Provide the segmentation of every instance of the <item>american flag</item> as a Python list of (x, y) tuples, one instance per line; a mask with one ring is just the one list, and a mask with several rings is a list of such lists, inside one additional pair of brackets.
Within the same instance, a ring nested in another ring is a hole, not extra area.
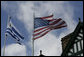
[(34, 35), (34, 40), (39, 38), (45, 35), (52, 30), (59, 29), (67, 26), (66, 22), (61, 19), (62, 18), (57, 19), (53, 19), (53, 15), (49, 15), (51, 16), (44, 17), (40, 17), (34, 18), (34, 32), (33, 37)]

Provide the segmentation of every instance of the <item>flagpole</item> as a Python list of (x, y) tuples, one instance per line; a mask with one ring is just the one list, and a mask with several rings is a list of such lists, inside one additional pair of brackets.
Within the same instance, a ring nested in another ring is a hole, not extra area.
[(32, 46), (33, 44), (32, 49), (32, 56), (34, 56), (34, 39), (32, 39)]
[[(5, 55), (5, 50), (6, 46), (7, 34), (5, 32), (5, 37), (4, 44), (3, 55), (4, 57)], [(7, 25), (8, 27), (9, 20), (10, 18), (8, 14), (8, 20)]]
[(5, 49), (6, 45), (7, 35), (5, 34), (4, 46), (3, 52), (3, 56), (5, 56)]
[[(32, 56), (34, 56), (34, 37), (33, 35), (32, 41)], [(33, 20), (33, 33), (34, 35), (34, 19)], [(36, 18), (35, 17), (35, 13), (33, 13), (33, 18)]]

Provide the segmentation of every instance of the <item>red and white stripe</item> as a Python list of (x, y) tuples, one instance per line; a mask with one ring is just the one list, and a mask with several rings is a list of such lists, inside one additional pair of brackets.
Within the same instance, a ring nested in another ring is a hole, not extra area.
[(60, 18), (58, 19), (54, 19), (54, 21), (52, 21), (48, 24), (50, 24), (50, 29), (58, 29), (64, 27), (66, 27), (68, 25), (64, 22), (66, 21), (64, 21)]
[(34, 40), (43, 36), (48, 33), (51, 29), (47, 26), (45, 26), (35, 29), (34, 33), (33, 37), (34, 35)]
[(52, 19), (49, 24), (51, 25), (39, 27), (34, 30), (34, 35), (33, 33), (34, 39), (34, 40), (39, 38), (45, 35), (52, 30), (62, 28), (67, 26), (65, 22), (66, 21), (64, 21), (60, 18), (58, 19)]
[(41, 19), (48, 20), (52, 20), (53, 18), (53, 13), (52, 15), (45, 17), (41, 17)]

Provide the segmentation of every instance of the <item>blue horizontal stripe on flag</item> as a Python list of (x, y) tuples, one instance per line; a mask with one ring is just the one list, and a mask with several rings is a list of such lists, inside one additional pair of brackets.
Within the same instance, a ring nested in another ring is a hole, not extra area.
[(19, 37), (18, 40), (16, 36), (17, 35), (15, 35), (8, 31), (5, 32), (9, 34), (12, 36), (12, 37), (18, 41), (20, 41)]
[(45, 26), (49, 25), (49, 21), (48, 20), (44, 20), (40, 18), (35, 18), (34, 21), (35, 22), (34, 25), (35, 25), (34, 28), (39, 28), (37, 27)]
[(7, 28), (6, 32), (7, 31), (8, 31), (15, 37), (20, 40), (17, 34), (15, 34), (11, 28)]
[(13, 32), (18, 35), (21, 39), (24, 39), (24, 37), (22, 36), (16, 31), (14, 27), (12, 27)]
[(13, 31), (9, 28), (7, 28), (6, 32), (7, 30), (12, 32)]

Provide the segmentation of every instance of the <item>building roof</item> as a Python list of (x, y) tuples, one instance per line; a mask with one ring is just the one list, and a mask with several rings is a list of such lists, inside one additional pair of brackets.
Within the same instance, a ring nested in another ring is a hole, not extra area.
[[(63, 56), (68, 52), (71, 47), (71, 44), (72, 46), (81, 28), (82, 30), (83, 28), (83, 21), (82, 23), (79, 19), (79, 22), (76, 28), (72, 34), (71, 32), (72, 36), (70, 36), (70, 39), (67, 44), (61, 55), (62, 56)], [(64, 40), (63, 38), (62, 40)], [(69, 35), (70, 35), (70, 34), (69, 33)], [(66, 36), (65, 37), (66, 39)]]
[(64, 50), (68, 43), (70, 39), (73, 34), (73, 32), (69, 34), (61, 39), (62, 45), (62, 52)]

